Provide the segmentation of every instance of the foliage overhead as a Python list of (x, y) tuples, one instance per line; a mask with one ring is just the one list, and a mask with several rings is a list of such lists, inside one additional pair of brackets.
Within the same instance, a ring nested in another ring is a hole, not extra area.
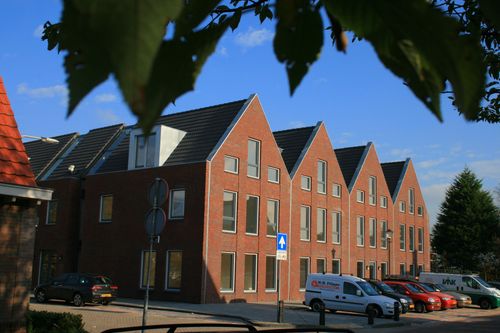
[[(381, 0), (232, 0), (220, 4), (220, 0), (64, 0), (61, 22), (56, 24), (46, 23), (42, 39), (47, 41), (49, 50), (56, 48), (66, 54), (64, 63), (70, 95), (68, 115), (72, 113), (83, 98), (112, 74), (116, 80), (126, 102), (145, 131), (149, 131), (157, 118), (168, 105), (187, 92), (193, 90), (196, 80), (209, 56), (215, 51), (218, 42), (228, 28), (237, 29), (243, 14), (251, 13), (261, 21), (276, 20), (274, 51), (278, 61), (284, 64), (288, 77), (290, 93), (294, 93), (311, 66), (319, 57), (323, 46), (325, 29), (330, 29), (333, 43), (339, 51), (345, 52), (347, 45), (346, 30), (371, 43), (383, 64), (403, 81), (424, 104), (441, 120), (440, 95), (449, 82), (453, 90), (455, 106), (468, 119), (477, 119), (481, 99), (485, 94), (485, 68), (479, 33), (463, 34), (461, 24), (424, 0), (407, 0), (403, 1)], [(494, 0), (482, 0), (478, 6), (497, 6)], [(499, 11), (487, 17), (493, 22), (498, 22)]]
[(466, 169), (455, 178), (453, 183), (447, 191), (445, 199), (441, 206), (440, 212), (432, 233), (432, 246), (435, 252), (443, 257), (444, 261), (449, 265), (468, 270), (476, 270), (480, 268), (477, 259), (477, 255), (498, 251), (498, 241), (500, 237), (500, 212), (494, 204), (490, 193), (482, 189), (482, 183), (470, 169)]

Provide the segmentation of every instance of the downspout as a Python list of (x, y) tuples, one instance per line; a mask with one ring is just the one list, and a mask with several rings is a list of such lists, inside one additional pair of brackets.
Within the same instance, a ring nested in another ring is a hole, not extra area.
[(290, 279), (291, 273), (292, 247), (292, 215), (293, 194), (292, 189), (293, 188), (292, 183), (292, 179), (290, 179), (289, 188), (289, 230), (288, 228), (289, 233), (288, 244), (290, 251), (290, 256), (288, 266), (287, 282), (288, 286), (287, 291), (287, 298), (289, 302), (290, 300), (290, 285), (291, 287)]
[(207, 180), (208, 185), (207, 196), (206, 218), (205, 241), (205, 246), (204, 269), (203, 274), (202, 291), (202, 304), (206, 304), (206, 291), (208, 271), (208, 260), (209, 238), (210, 212), (211, 187), (211, 162), (209, 159), (208, 163), (208, 182)]
[(351, 241), (350, 243), (351, 235), (350, 231), (351, 221), (351, 211), (350, 207), (351, 199), (351, 192), (348, 191), (348, 225), (347, 227), (348, 231), (348, 235), (347, 239), (348, 245), (347, 253), (348, 261), (348, 272), (351, 273)]
[(391, 264), (390, 270), (391, 274), (394, 274), (395, 273), (394, 266), (394, 261), (395, 255), (394, 257), (395, 248), (394, 250), (395, 239), (394, 235), (396, 234), (395, 225), (395, 209), (396, 205), (394, 203), (393, 205), (392, 218), (392, 222), (393, 226), (392, 229), (393, 231), (392, 242), (388, 245), (393, 247), (393, 249), (389, 249), (389, 256), (390, 256), (389, 260)]

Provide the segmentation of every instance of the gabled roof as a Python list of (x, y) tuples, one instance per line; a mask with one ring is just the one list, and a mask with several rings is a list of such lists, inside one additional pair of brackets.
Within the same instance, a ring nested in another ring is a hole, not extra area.
[(29, 162), (14, 115), (9, 102), (2, 78), (0, 76), (0, 183), (27, 186), (36, 186), (35, 178), (30, 166)]
[(52, 138), (60, 142), (56, 144), (49, 144), (40, 140), (25, 142), (26, 151), (30, 159), (31, 167), (37, 179), (41, 177), (41, 176), (67, 148), (78, 136), (77, 132), (69, 134), (53, 137)]
[(370, 144), (364, 146), (360, 146), (341, 148), (334, 150), (345, 181), (350, 191), (355, 182), (357, 174), (360, 170), (369, 148)]
[(282, 149), (281, 153), (289, 174), (293, 177), (292, 173), (295, 168), (300, 162), (299, 158), (301, 157), (303, 151), (307, 151), (307, 145), (316, 127), (311, 125), (310, 127), (298, 128), (279, 131), (273, 132), (274, 137), (277, 143), (278, 147)]
[[(165, 163), (164, 166), (205, 161), (240, 111), (247, 100), (239, 100), (232, 102), (208, 107), (182, 112), (169, 114), (160, 118), (156, 123), (158, 125), (164, 125), (187, 132), (186, 134)], [(97, 171), (97, 173), (126, 170), (128, 168), (129, 136), (128, 134), (122, 137), (120, 142), (107, 159)]]
[(387, 185), (393, 200), (393, 202), (395, 201), (405, 175), (408, 165), (410, 159), (406, 159), (405, 161), (400, 161), (384, 163), (381, 163), (381, 165)]

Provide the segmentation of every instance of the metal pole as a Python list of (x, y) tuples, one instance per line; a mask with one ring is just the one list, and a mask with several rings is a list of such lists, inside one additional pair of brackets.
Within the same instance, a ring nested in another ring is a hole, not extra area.
[(280, 306), (280, 266), (281, 260), (277, 260), (277, 322), (280, 323), (282, 318), (281, 313), (282, 310)]

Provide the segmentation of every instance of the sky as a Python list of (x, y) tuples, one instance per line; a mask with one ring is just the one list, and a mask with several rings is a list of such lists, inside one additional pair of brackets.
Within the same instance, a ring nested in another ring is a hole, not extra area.
[[(315, 125), (319, 121), (324, 121), (334, 148), (362, 145), (373, 142), (381, 162), (401, 161), (409, 157), (413, 160), (432, 224), (434, 223), (446, 190), (456, 176), (467, 166), (482, 180), (485, 189), (490, 190), (500, 185), (500, 124), (476, 123), (466, 122), (454, 109), (444, 96), (442, 104), (444, 122), (440, 123), (399, 79), (383, 66), (369, 43), (363, 41), (350, 43), (346, 54), (337, 52), (331, 45), (326, 31), (321, 57), (312, 67), (294, 95), (290, 96), (285, 67), (275, 59), (272, 45), (274, 23), (261, 24), (252, 14), (243, 18), (239, 28), (235, 32), (227, 31), (203, 69), (194, 91), (186, 94), (165, 110), (163, 114), (182, 111), (246, 98), (253, 93), (257, 93), (272, 130)], [(46, 21), (59, 22), (62, 6), (60, 0), (0, 0), (0, 71), (21, 132), (26, 135), (51, 136), (75, 132), (83, 134), (94, 128), (120, 123), (130, 125), (137, 122), (124, 103), (112, 77), (87, 96), (70, 117), (66, 117), (68, 94), (63, 66), (63, 54), (47, 50), (46, 43), (41, 41), (42, 26)]]

